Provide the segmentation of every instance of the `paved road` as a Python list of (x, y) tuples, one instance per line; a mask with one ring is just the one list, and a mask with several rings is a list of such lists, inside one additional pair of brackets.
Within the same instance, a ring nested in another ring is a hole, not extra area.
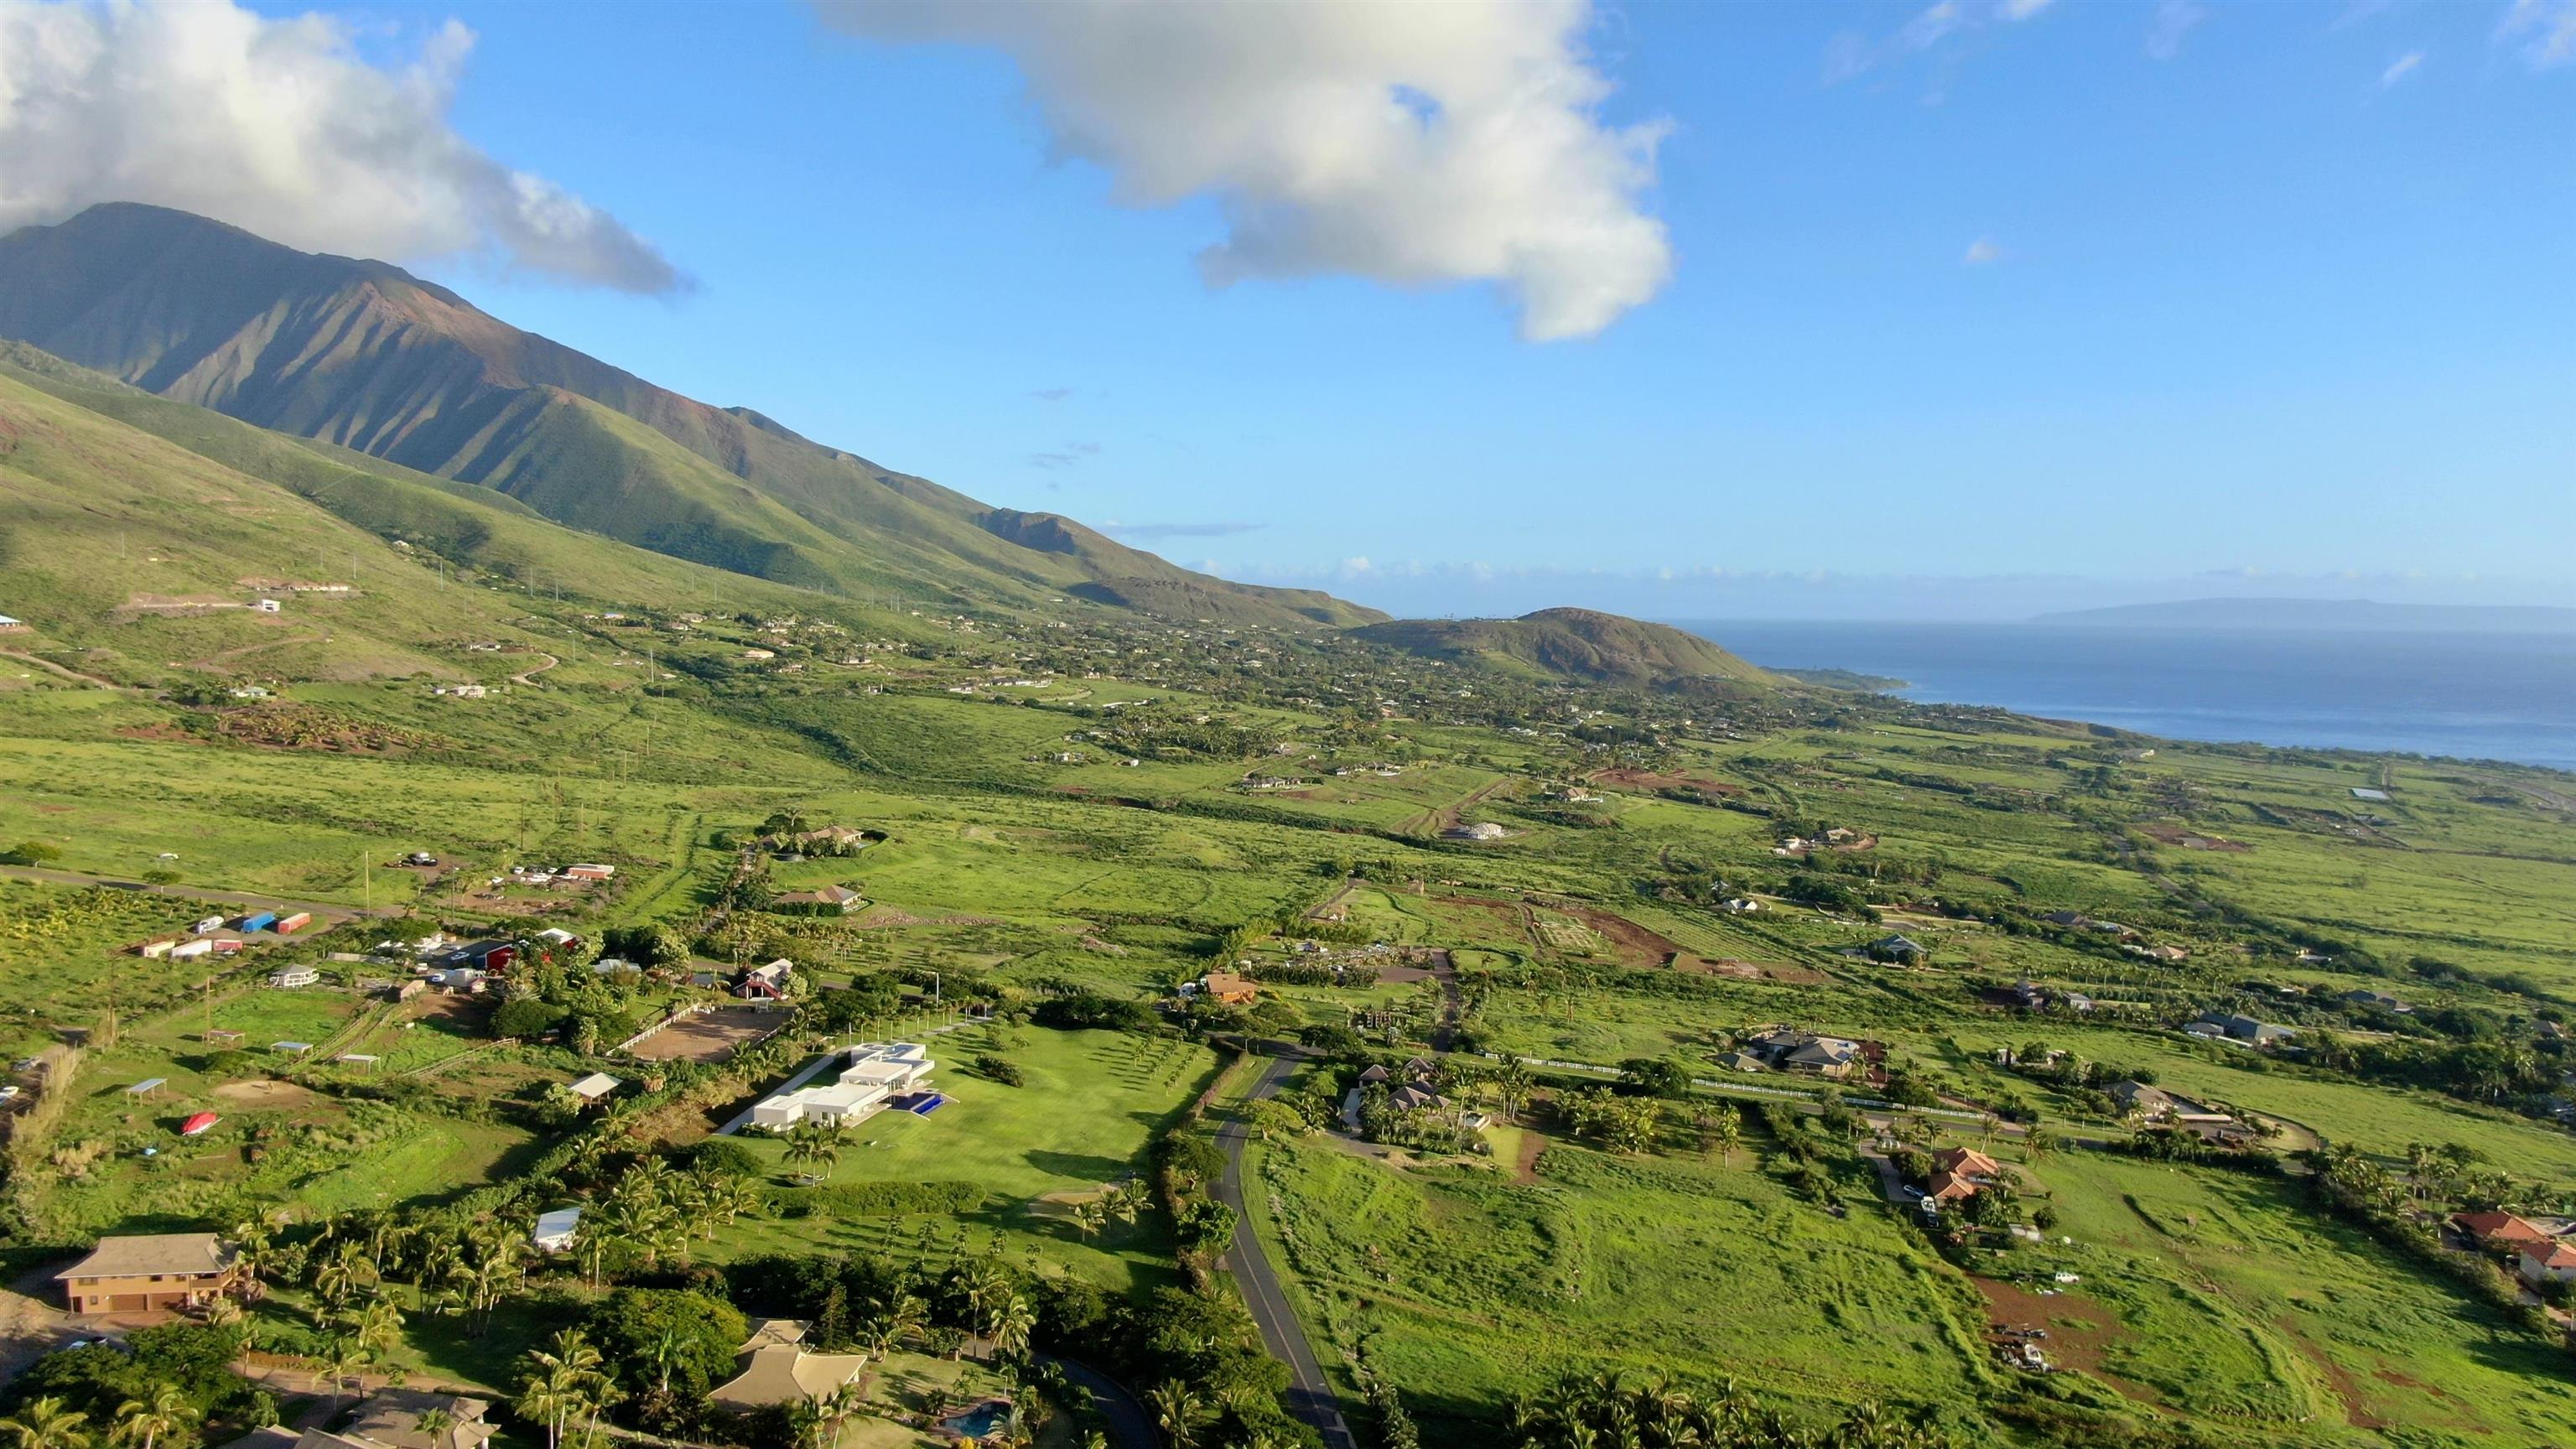
[(51, 883), (131, 891), (146, 894), (258, 907), (262, 909), (302, 911), (339, 921), (358, 916), (391, 917), (403, 914), (400, 908), (389, 907), (366, 909), (341, 903), (289, 900), (266, 894), (224, 891), (180, 885), (158, 887), (134, 880), (34, 867), (0, 867), (0, 876)]
[(1079, 1362), (1050, 1355), (1039, 1355), (1060, 1365), (1070, 1382), (1092, 1394), (1093, 1405), (1106, 1419), (1109, 1440), (1120, 1449), (1159, 1449), (1162, 1440), (1145, 1406), (1125, 1387), (1101, 1371)]
[[(1217, 1188), (1218, 1198), (1236, 1211), (1238, 1222), (1236, 1238), (1224, 1261), (1234, 1273), (1268, 1351), (1288, 1366), (1292, 1377), (1287, 1401), (1294, 1416), (1316, 1429), (1329, 1449), (1358, 1449), (1302, 1325), (1296, 1320), (1252, 1224), (1242, 1185), (1241, 1156), (1248, 1134), (1242, 1122), (1228, 1122), (1217, 1134), (1228, 1161)], [(1255, 1100), (1272, 1096), (1295, 1064), (1293, 1057), (1276, 1057), (1266, 1066), (1249, 1095)]]

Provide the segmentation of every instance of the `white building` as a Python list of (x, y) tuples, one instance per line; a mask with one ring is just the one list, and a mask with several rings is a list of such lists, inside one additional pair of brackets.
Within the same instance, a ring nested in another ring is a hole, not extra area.
[(806, 1119), (845, 1124), (863, 1120), (884, 1107), (891, 1098), (916, 1090), (935, 1066), (920, 1043), (871, 1043), (851, 1048), (845, 1065), (832, 1085), (804, 1087), (776, 1094), (753, 1106), (751, 1122), (753, 1126), (780, 1132)]
[(540, 1214), (536, 1221), (530, 1244), (539, 1251), (550, 1254), (557, 1254), (568, 1251), (574, 1246), (582, 1213), (580, 1207), (569, 1207)]

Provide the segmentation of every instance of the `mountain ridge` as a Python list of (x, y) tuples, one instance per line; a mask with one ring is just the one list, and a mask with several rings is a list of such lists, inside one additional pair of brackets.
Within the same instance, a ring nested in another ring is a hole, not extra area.
[(483, 312), (453, 291), (382, 262), (297, 251), (186, 212), (109, 202), (52, 227), (27, 227), (0, 238), (0, 334), (175, 400), (506, 494), (557, 520), (670, 555), (796, 586), (1033, 608), (1081, 585), (1133, 578), (1186, 586), (1234, 622), (1335, 627), (1384, 619), (1383, 613), (1321, 595), (1243, 585), (1194, 573), (1058, 515), (994, 507), (932, 481), (880, 467), (856, 453), (811, 441), (752, 407), (708, 405)]

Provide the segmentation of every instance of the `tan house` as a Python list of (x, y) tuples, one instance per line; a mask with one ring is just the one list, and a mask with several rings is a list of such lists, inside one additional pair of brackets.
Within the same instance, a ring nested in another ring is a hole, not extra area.
[(211, 1233), (102, 1237), (88, 1258), (57, 1275), (72, 1313), (96, 1313), (172, 1310), (202, 1306), (233, 1290), (241, 1275), (237, 1251)]
[(758, 1320), (741, 1348), (740, 1371), (736, 1377), (710, 1391), (707, 1401), (718, 1407), (743, 1413), (780, 1404), (823, 1399), (859, 1378), (869, 1359), (863, 1354), (841, 1355), (807, 1353), (802, 1346), (807, 1326), (796, 1320)]
[(785, 893), (773, 897), (773, 908), (783, 911), (828, 914), (847, 914), (865, 905), (865, 901), (858, 891), (839, 885), (831, 885), (813, 891)]

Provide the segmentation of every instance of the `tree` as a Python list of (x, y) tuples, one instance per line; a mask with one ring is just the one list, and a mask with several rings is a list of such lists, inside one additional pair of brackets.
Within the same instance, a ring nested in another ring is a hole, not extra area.
[(1494, 1096), (1505, 1122), (1516, 1121), (1521, 1108), (1527, 1101), (1534, 1087), (1534, 1079), (1524, 1061), (1517, 1057), (1507, 1057), (1497, 1072), (1488, 1079), (1487, 1086)]
[(1642, 1095), (1671, 1099), (1687, 1097), (1691, 1087), (1689, 1071), (1678, 1063), (1662, 1058), (1631, 1058), (1621, 1063), (1621, 1082), (1630, 1090)]
[(1076, 1203), (1071, 1207), (1070, 1215), (1075, 1226), (1086, 1240), (1093, 1238), (1105, 1228), (1108, 1218), (1108, 1210), (1102, 1201), (1096, 1199)]
[(1198, 1424), (1204, 1416), (1205, 1404), (1185, 1384), (1177, 1380), (1165, 1380), (1147, 1395), (1147, 1404), (1156, 1417), (1157, 1425), (1174, 1449), (1192, 1449)]
[(1280, 1101), (1264, 1099), (1250, 1103), (1243, 1110), (1243, 1118), (1248, 1128), (1265, 1143), (1282, 1137), (1302, 1136), (1307, 1130), (1307, 1122), (1295, 1109)]
[(801, 1181), (810, 1186), (823, 1182), (840, 1157), (837, 1132), (811, 1119), (798, 1123), (789, 1130), (784, 1160), (788, 1166), (812, 1169), (800, 1174)]
[(183, 1431), (195, 1424), (202, 1415), (178, 1385), (165, 1381), (154, 1384), (143, 1398), (126, 1400), (118, 1411), (113, 1437), (123, 1444), (139, 1444), (141, 1449), (152, 1449), (162, 1436)]
[(657, 1377), (681, 1400), (694, 1401), (733, 1374), (737, 1349), (749, 1334), (743, 1313), (721, 1299), (690, 1290), (619, 1288), (592, 1308), (585, 1325), (610, 1362), (656, 1364)]
[(1015, 1294), (998, 1304), (990, 1319), (990, 1334), (996, 1356), (1006, 1359), (1016, 1358), (1026, 1351), (1036, 1324), (1035, 1313), (1023, 1298)]
[(56, 1397), (48, 1396), (36, 1399), (23, 1406), (16, 1415), (0, 1420), (0, 1435), (5, 1435), (12, 1449), (88, 1449), (93, 1439), (85, 1418)]
[(1740, 1110), (1729, 1104), (1720, 1104), (1706, 1113), (1706, 1128), (1709, 1145), (1720, 1153), (1723, 1164), (1731, 1166), (1732, 1153), (1740, 1147), (1742, 1139), (1742, 1122)]

